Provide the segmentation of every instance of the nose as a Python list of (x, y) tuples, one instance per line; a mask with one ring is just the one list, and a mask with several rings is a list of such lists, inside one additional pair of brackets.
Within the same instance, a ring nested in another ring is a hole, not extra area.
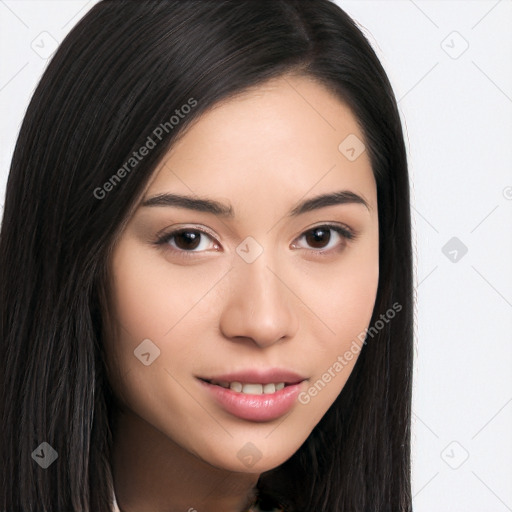
[(228, 296), (220, 318), (220, 331), (228, 338), (233, 340), (250, 339), (254, 343), (263, 348), (293, 337), (298, 329), (298, 316), (292, 304), (293, 294), (287, 286), (284, 274), (277, 269), (271, 268), (276, 265), (265, 257), (265, 251), (261, 256), (252, 263), (247, 263), (241, 259), (236, 262), (235, 266), (229, 274)]

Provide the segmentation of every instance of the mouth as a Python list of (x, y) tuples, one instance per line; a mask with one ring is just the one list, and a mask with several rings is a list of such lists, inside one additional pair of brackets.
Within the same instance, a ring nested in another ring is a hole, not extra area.
[(273, 421), (291, 411), (304, 384), (307, 379), (297, 374), (286, 370), (274, 369), (260, 370), (250, 369), (246, 371), (206, 377), (196, 377), (205, 392), (222, 408), (228, 413), (241, 419), (256, 422)]
[(306, 378), (296, 372), (282, 368), (254, 368), (254, 367), (234, 372), (219, 374), (212, 376), (202, 376), (197, 378), (202, 381), (213, 386), (217, 386), (237, 393), (251, 395), (271, 395), (291, 386), (302, 383)]

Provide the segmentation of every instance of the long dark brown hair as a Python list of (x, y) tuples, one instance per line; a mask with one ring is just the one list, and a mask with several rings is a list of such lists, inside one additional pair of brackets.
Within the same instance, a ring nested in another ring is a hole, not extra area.
[[(411, 511), (410, 439), (413, 333), (412, 257), (408, 172), (402, 129), (393, 91), (377, 56), (352, 19), (330, 0), (214, 0), (106, 0), (95, 5), (64, 39), (48, 66), (30, 102), (18, 138), (8, 178), (0, 243), (0, 511), (109, 512), (111, 476), (110, 458), (115, 417), (115, 401), (106, 376), (102, 338), (109, 255), (116, 236), (156, 166), (186, 127), (217, 102), (290, 71), (315, 78), (348, 104), (361, 126), (377, 185), (380, 247), (379, 285), (371, 325), (397, 302), (403, 308), (367, 341), (342, 392), (299, 450), (286, 463), (260, 476), (257, 489), (263, 499), (275, 498), (292, 510), (306, 512)], [(147, 140), (148, 136), (193, 97), (198, 103), (173, 129), (164, 130), (156, 147), (101, 199), (95, 193)], [(58, 459), (46, 470), (35, 463), (31, 453), (44, 441), (58, 452)]]

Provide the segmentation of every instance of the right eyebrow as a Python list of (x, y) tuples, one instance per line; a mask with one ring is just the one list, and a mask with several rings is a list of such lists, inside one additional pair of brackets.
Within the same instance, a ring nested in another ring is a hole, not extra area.
[(233, 207), (208, 198), (200, 198), (168, 193), (163, 194), (159, 194), (147, 199), (142, 202), (142, 207), (153, 207), (157, 206), (186, 208), (192, 210), (210, 213), (219, 216), (233, 219), (234, 215)]

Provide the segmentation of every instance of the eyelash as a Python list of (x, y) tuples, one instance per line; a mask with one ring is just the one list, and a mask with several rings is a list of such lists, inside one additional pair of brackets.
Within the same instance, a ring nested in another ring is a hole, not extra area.
[[(342, 226), (328, 223), (315, 226), (302, 233), (298, 238), (298, 241), (307, 234), (311, 233), (320, 228), (328, 228), (328, 229), (336, 232), (345, 242), (355, 240), (357, 237), (356, 233), (351, 229), (346, 226)], [(169, 241), (179, 234), (189, 232), (200, 233), (208, 237), (213, 238), (211, 234), (201, 229), (195, 228), (180, 228), (169, 233), (165, 233), (159, 236), (153, 243), (157, 246), (161, 246), (169, 243)], [(169, 250), (181, 257), (187, 258), (196, 257), (193, 255), (204, 251), (187, 251), (182, 249), (178, 249), (168, 246)], [(309, 251), (320, 257), (329, 255), (334, 252), (343, 250), (345, 244), (342, 244), (341, 247), (334, 249), (320, 250), (310, 249)]]

